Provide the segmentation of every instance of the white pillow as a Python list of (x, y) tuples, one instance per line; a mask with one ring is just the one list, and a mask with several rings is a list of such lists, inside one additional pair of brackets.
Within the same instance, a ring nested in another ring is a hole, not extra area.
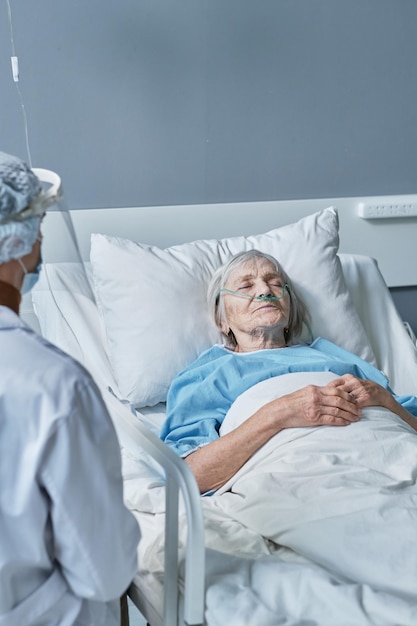
[(341, 254), (340, 258), (345, 280), (372, 347), (378, 368), (384, 372), (389, 378), (390, 387), (399, 395), (417, 395), (417, 380), (415, 375), (417, 364), (417, 350), (407, 333), (403, 322), (396, 308), (389, 290), (375, 260), (367, 256)]
[(373, 352), (346, 286), (338, 255), (338, 216), (335, 208), (331, 207), (292, 224), (255, 236), (226, 238), (221, 240), (201, 240), (164, 249), (94, 233), (91, 238), (91, 260), (93, 271), (93, 282), (98, 306), (104, 321), (110, 362), (121, 394), (137, 407), (150, 406), (165, 400), (171, 380), (204, 350), (219, 341), (219, 334), (208, 314), (206, 302), (207, 285), (215, 269), (239, 251), (255, 248), (275, 256), (290, 276), (311, 313), (313, 334), (330, 340), (374, 363)]

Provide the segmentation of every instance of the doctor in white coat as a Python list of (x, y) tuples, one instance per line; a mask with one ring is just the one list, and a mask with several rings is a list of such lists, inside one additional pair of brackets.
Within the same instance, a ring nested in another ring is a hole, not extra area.
[(41, 185), (34, 173), (19, 159), (0, 153), (0, 626), (118, 626), (120, 622), (119, 599), (131, 582), (137, 570), (137, 546), (140, 536), (137, 522), (123, 504), (120, 450), (114, 428), (96, 385), (83, 367), (28, 328), (19, 317), (20, 293), (31, 287), (37, 276), (41, 255), (40, 223), (43, 215)]

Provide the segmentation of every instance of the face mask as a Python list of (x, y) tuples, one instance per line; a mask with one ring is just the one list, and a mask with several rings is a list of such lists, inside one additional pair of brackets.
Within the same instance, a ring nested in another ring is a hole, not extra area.
[(22, 261), (19, 259), (17, 259), (21, 266), (25, 274), (23, 280), (20, 290), (21, 294), (24, 295), (30, 291), (35, 285), (37, 283), (42, 265), (42, 261), (40, 260), (37, 266), (33, 272), (28, 272)]

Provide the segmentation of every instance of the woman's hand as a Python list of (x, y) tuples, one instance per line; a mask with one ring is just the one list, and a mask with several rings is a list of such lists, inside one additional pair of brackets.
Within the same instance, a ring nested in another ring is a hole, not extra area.
[(276, 409), (282, 424), (285, 428), (328, 425), (337, 426), (345, 426), (359, 420), (362, 408), (346, 387), (343, 378), (339, 378), (324, 386), (309, 385), (303, 388), (269, 403), (269, 409)]
[(372, 406), (378, 406), (388, 408), (392, 410), (394, 398), (390, 392), (374, 381), (361, 379), (349, 374), (347, 374), (327, 384), (330, 386), (335, 386), (347, 392), (351, 398), (361, 409)]
[(350, 374), (347, 374), (330, 382), (327, 386), (335, 386), (348, 392), (352, 399), (361, 410), (366, 407), (377, 406), (386, 408), (399, 417), (417, 432), (417, 420), (410, 412), (397, 402), (393, 395), (386, 389), (374, 381), (359, 379)]

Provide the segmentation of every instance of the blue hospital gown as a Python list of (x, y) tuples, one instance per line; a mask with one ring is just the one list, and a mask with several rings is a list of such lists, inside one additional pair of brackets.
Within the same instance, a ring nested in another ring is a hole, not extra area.
[(219, 345), (210, 348), (175, 378), (170, 388), (167, 399), (167, 416), (160, 433), (161, 439), (181, 456), (185, 456), (196, 449), (213, 441), (219, 437), (219, 429), (230, 407), (239, 395), (257, 383), (270, 378), (287, 373), (329, 371), (339, 376), (349, 373), (359, 378), (373, 380), (392, 393), (397, 401), (417, 418), (417, 398), (413, 396), (396, 396), (389, 387), (389, 382), (383, 373), (370, 364), (354, 354), (322, 338), (318, 338), (309, 346), (300, 345), (278, 349), (268, 349), (245, 353), (235, 353)]

